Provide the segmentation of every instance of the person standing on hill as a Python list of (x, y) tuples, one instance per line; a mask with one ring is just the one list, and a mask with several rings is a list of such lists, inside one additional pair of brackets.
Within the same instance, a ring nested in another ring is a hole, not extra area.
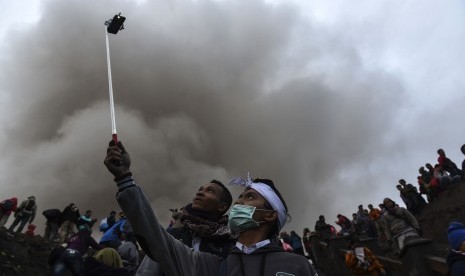
[(62, 242), (66, 241), (67, 239), (77, 231), (77, 225), (80, 215), (79, 211), (77, 207), (74, 203), (70, 203), (63, 211), (61, 217), (61, 226), (59, 231)]
[(316, 229), (315, 230), (321, 238), (321, 239), (326, 240), (330, 238), (331, 234), (331, 226), (325, 222), (325, 217), (322, 215), (320, 215), (318, 220), (316, 221), (314, 229)]
[(78, 220), (78, 229), (80, 230), (84, 228), (89, 230), (92, 234), (92, 228), (94, 224), (97, 220), (96, 218), (92, 218), (92, 212), (91, 210), (87, 210), (85, 213), (85, 215), (82, 215)]
[(16, 233), (20, 233), (23, 229), (27, 222), (32, 223), (35, 217), (37, 208), (36, 202), (34, 196), (29, 196), (27, 200), (24, 200), (16, 210), (15, 213), (15, 219), (14, 221), (8, 230), (12, 232), (13, 232), (15, 227), (19, 224), (19, 226), (16, 231)]
[(42, 212), (42, 213), (47, 220), (44, 235), (44, 239), (53, 241), (58, 235), (58, 231), (60, 226), (61, 212), (59, 209), (47, 209)]
[(383, 205), (385, 206), (386, 210), (382, 217), (381, 227), (384, 234), (388, 241), (392, 244), (393, 240), (397, 242), (399, 250), (402, 250), (405, 244), (405, 240), (408, 238), (418, 238), (421, 231), (420, 225), (416, 219), (407, 209), (396, 206), (395, 202), (388, 198), (383, 199)]
[(15, 197), (11, 197), (13, 198), (7, 199), (5, 200), (0, 203), (0, 227), (4, 227), (4, 226), (8, 220), (11, 213), (16, 211), (17, 207), (17, 198)]
[(290, 244), (292, 247), (294, 251), (293, 252), (300, 255), (305, 256), (303, 246), (301, 237), (294, 231), (291, 231), (290, 234)]
[(445, 151), (442, 149), (438, 149), (437, 152), (439, 156), (438, 159), (438, 164), (446, 171), (452, 176), (450, 177), (458, 176), (462, 176), (462, 172), (453, 161), (446, 157)]

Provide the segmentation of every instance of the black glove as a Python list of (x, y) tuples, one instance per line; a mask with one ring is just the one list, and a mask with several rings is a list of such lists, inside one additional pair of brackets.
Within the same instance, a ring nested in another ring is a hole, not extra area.
[(129, 154), (128, 154), (120, 140), (116, 145), (113, 140), (109, 142), (109, 146), (107, 149), (107, 155), (104, 161), (104, 163), (107, 168), (115, 177), (115, 181), (118, 181), (120, 179), (131, 175), (130, 168), (131, 163)]

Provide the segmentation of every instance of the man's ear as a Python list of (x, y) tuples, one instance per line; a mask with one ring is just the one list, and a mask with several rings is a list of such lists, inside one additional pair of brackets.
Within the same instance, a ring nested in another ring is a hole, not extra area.
[(228, 204), (225, 202), (220, 202), (218, 208), (218, 212), (220, 212), (222, 214), (226, 212), (229, 208)]
[(278, 215), (276, 211), (273, 210), (272, 212), (266, 212), (266, 216), (265, 214), (264, 220), (268, 222), (272, 222), (278, 219)]

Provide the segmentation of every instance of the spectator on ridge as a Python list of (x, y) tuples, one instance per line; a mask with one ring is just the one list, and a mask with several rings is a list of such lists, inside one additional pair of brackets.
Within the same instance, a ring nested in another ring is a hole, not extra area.
[(302, 240), (300, 236), (294, 231), (291, 231), (290, 234), (290, 244), (292, 247), (294, 251), (294, 253), (304, 256), (305, 256), (303, 248)]
[(60, 210), (58, 209), (47, 209), (42, 212), (42, 213), (47, 220), (46, 222), (46, 226), (44, 235), (44, 239), (53, 241), (58, 235), (58, 231), (60, 226), (61, 214), (62, 214)]
[(461, 178), (459, 175), (450, 176), (448, 172), (446, 172), (440, 164), (436, 164), (434, 168), (434, 179), (432, 180), (435, 180), (439, 186), (439, 190), (442, 191), (446, 190), (450, 185), (454, 186), (458, 184)]
[(4, 227), (4, 226), (8, 220), (11, 213), (16, 211), (17, 207), (17, 198), (15, 197), (13, 197), (0, 202), (0, 227)]
[(400, 193), (400, 197), (404, 203), (407, 209), (409, 209), (411, 204), (408, 197), (407, 197), (405, 189), (401, 184), (397, 184), (396, 187)]
[(368, 204), (369, 212), (369, 216), (373, 221), (378, 219), (380, 217), (381, 213), (380, 209), (376, 208), (374, 208), (372, 204)]
[(317, 233), (321, 238), (321, 239), (326, 240), (330, 238), (331, 234), (331, 226), (325, 222), (325, 217), (322, 215), (320, 215), (318, 220), (317, 220), (314, 228)]
[(352, 229), (352, 224), (348, 218), (340, 214), (337, 215), (337, 220), (334, 222), (341, 227), (340, 235), (344, 235), (342, 236), (348, 235), (351, 233)]
[(438, 149), (437, 152), (439, 156), (438, 159), (438, 164), (446, 171), (452, 176), (450, 177), (458, 176), (462, 177), (462, 173), (460, 169), (458, 169), (457, 165), (452, 161), (448, 158), (447, 158), (445, 153), (443, 149)]
[(92, 228), (94, 224), (97, 220), (96, 218), (92, 218), (92, 212), (91, 210), (87, 210), (84, 215), (80, 216), (78, 220), (78, 229), (82, 229), (85, 228), (89, 230), (92, 234)]
[(77, 207), (74, 203), (71, 203), (67, 206), (66, 206), (62, 213), (61, 218), (61, 226), (59, 231), (61, 240), (63, 242), (69, 239), (70, 236), (77, 232), (77, 225), (80, 215), (79, 211)]
[(394, 241), (397, 242), (398, 248), (400, 250), (402, 250), (405, 244), (405, 240), (408, 238), (415, 238), (419, 237), (419, 233), (422, 231), (419, 224), (415, 217), (406, 209), (401, 207), (396, 206), (395, 202), (388, 198), (384, 198), (383, 203), (386, 208), (386, 212), (382, 218), (382, 231), (387, 239), (392, 244)]
[(37, 208), (36, 202), (34, 196), (29, 196), (27, 200), (24, 200), (16, 210), (15, 213), (15, 219), (11, 226), (9, 227), (9, 231), (13, 232), (15, 227), (19, 224), (19, 226), (16, 231), (16, 233), (20, 233), (23, 229), (27, 222), (32, 223), (35, 217)]

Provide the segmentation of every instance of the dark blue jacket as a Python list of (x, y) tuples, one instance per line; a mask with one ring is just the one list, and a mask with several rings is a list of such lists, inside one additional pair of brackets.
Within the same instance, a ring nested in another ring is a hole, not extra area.
[(465, 253), (461, 253), (456, 251), (451, 250), (448, 255), (447, 258), (447, 264), (449, 268), (449, 274), (447, 275), (454, 276), (461, 276), (465, 275)]

